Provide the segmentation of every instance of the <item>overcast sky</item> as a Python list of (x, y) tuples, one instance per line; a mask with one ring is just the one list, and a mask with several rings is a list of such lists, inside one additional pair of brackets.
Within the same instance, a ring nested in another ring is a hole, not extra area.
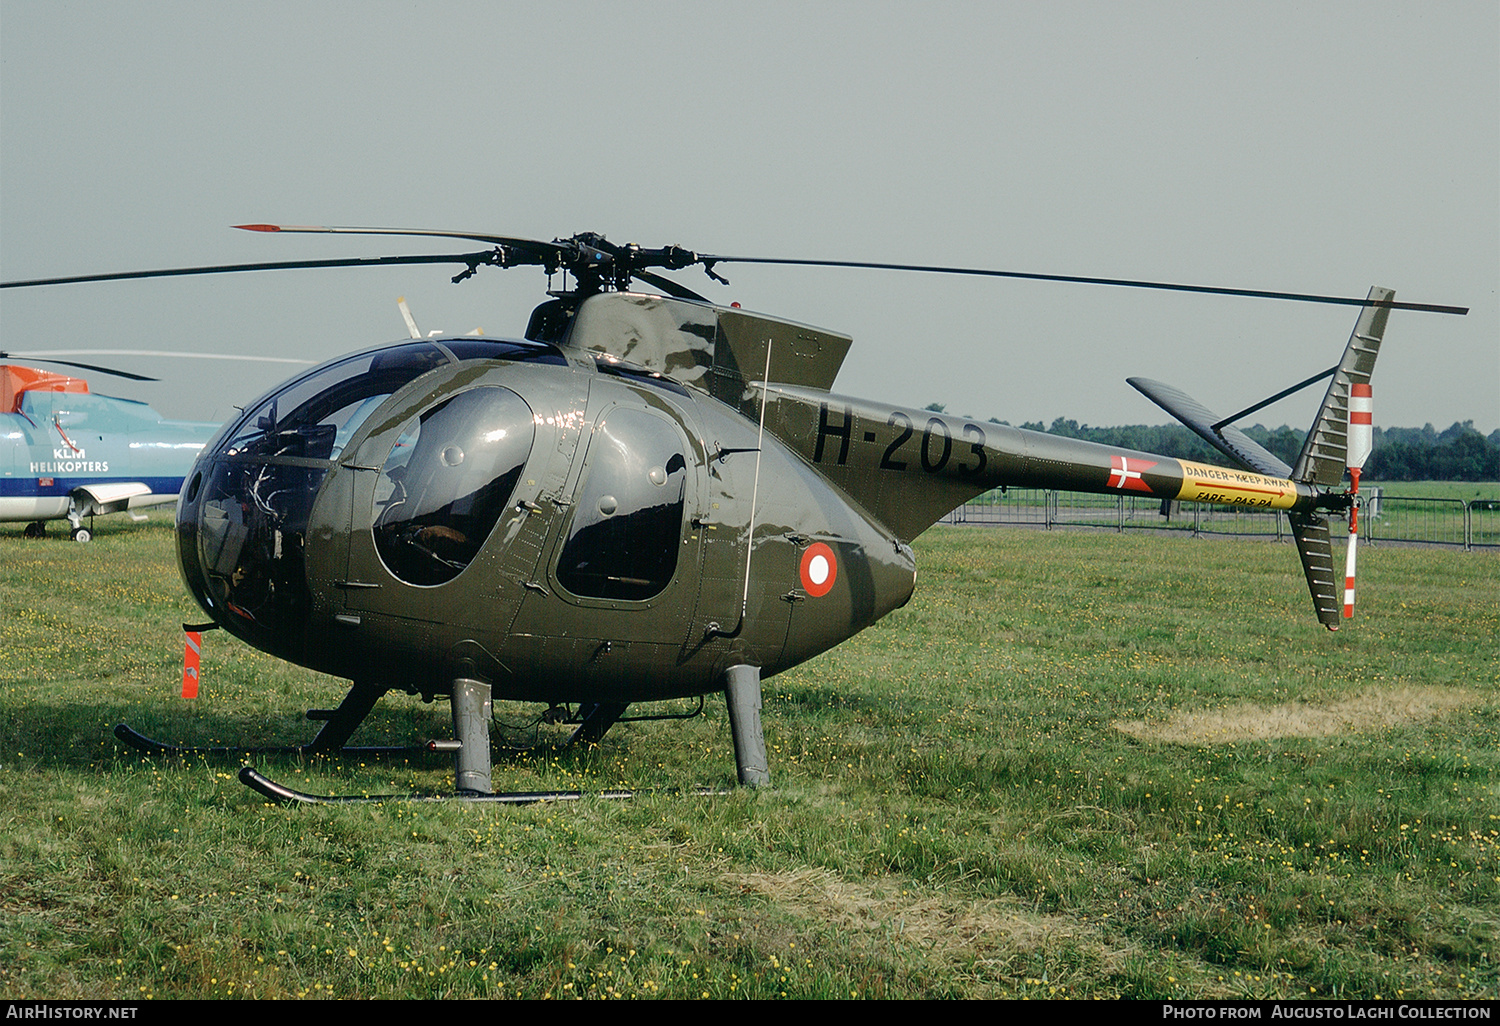
[[(1395, 312), (1374, 381), (1377, 425), (1500, 428), (1500, 6), (1489, 0), (1436, 3), (617, 3), (261, 2), (234, 4), (0, 0), (0, 278), (6, 280), (156, 267), (467, 249), (454, 242), (250, 234), (228, 229), (241, 222), (454, 228), (547, 239), (592, 229), (614, 240), (732, 254), (944, 264), (1360, 296), (1374, 283), (1395, 288), (1398, 299), (1472, 306), (1467, 318)], [(711, 298), (853, 334), (838, 391), (1015, 423), (1066, 416), (1098, 426), (1168, 420), (1123, 380), (1137, 373), (1174, 383), (1225, 414), (1335, 363), (1355, 318), (1352, 309), (1071, 285), (727, 265), (728, 289), (691, 270), (675, 276)], [(404, 294), (422, 328), (518, 336), (546, 284), (539, 269), (487, 270), (456, 287), (445, 267), (271, 273), (0, 292), (0, 350), (125, 347), (325, 358), (406, 334), (395, 303)], [(124, 364), (167, 380), (149, 387), (91, 378), (96, 390), (145, 399), (172, 418), (221, 420), (284, 376), (284, 368), (137, 359)], [(1306, 427), (1317, 399), (1307, 394), (1251, 418)]]

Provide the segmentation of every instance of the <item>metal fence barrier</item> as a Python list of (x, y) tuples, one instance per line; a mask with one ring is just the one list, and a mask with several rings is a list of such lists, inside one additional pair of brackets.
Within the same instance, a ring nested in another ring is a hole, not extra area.
[[(1133, 529), (1185, 531), (1195, 535), (1227, 535), (1290, 538), (1292, 533), (1284, 512), (1259, 511), (1196, 503), (1164, 502), (1122, 494), (1104, 495), (1033, 489), (996, 489), (959, 506), (943, 519), (943, 523), (1053, 528), (1082, 527), (1122, 531)], [(1500, 546), (1500, 501), (1421, 498), (1392, 495), (1377, 487), (1367, 496), (1360, 520), (1362, 540), (1375, 545), (1383, 541), (1458, 546), (1465, 550)]]

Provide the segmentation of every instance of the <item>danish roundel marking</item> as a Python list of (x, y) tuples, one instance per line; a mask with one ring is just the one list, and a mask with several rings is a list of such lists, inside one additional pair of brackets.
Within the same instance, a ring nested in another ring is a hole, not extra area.
[(831, 590), (837, 578), (838, 568), (835, 553), (826, 543), (816, 542), (809, 546), (802, 555), (800, 563), (800, 577), (803, 588), (813, 597), (822, 597)]

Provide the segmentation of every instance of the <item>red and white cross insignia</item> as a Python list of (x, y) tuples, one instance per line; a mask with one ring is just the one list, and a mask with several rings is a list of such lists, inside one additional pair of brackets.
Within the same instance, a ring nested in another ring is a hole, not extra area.
[(1152, 490), (1142, 477), (1144, 471), (1156, 465), (1155, 461), (1146, 461), (1137, 459), (1132, 462), (1129, 458), (1121, 456), (1111, 456), (1112, 468), (1108, 482), (1108, 487), (1138, 491), (1151, 494)]

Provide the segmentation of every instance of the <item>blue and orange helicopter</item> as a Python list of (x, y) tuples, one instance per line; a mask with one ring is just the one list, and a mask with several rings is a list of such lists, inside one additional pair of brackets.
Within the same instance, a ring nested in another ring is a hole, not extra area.
[[(32, 367), (0, 363), (0, 522), (25, 522), (25, 537), (44, 537), (47, 521), (67, 519), (74, 539), (83, 543), (92, 539), (93, 516), (124, 511), (141, 520), (140, 509), (176, 501), (184, 478), (218, 424), (168, 420), (146, 403), (93, 393), (86, 379)], [(37, 361), (65, 363), (142, 380), (144, 376), (48, 359)]]
[(160, 379), (127, 370), (59, 357), (98, 356), (175, 360), (189, 358), (308, 365), (313, 361), (259, 356), (130, 349), (0, 352), (0, 523), (26, 523), (25, 537), (44, 538), (48, 521), (68, 520), (74, 541), (90, 542), (94, 516), (123, 512), (144, 520), (142, 509), (175, 502), (187, 473), (219, 423), (170, 420), (144, 402), (93, 392), (86, 378), (31, 366), (33, 362), (73, 368), (139, 382), (154, 382)]

